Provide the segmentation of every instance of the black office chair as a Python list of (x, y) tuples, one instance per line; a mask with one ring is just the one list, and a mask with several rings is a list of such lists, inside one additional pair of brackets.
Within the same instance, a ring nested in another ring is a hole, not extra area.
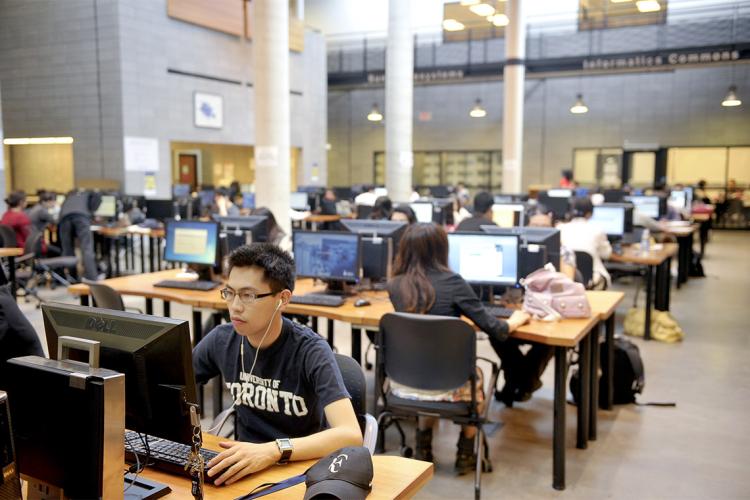
[[(405, 436), (397, 420), (426, 416), (448, 419), (457, 424), (474, 426), (477, 430), (474, 447), (477, 460), (475, 472), (475, 498), (479, 498), (481, 493), (481, 474), (483, 469), (491, 471), (488, 451), (486, 447), (483, 426), (487, 421), (490, 397), (485, 396), (485, 411), (480, 415), (475, 389), (478, 382), (476, 368), (477, 360), (481, 359), (491, 364), (492, 371), (488, 387), (495, 388), (500, 369), (498, 362), (476, 356), (476, 334), (470, 325), (459, 318), (405, 313), (388, 313), (381, 319), (378, 333), (375, 390), (375, 408), (382, 397), (382, 409), (378, 418), (379, 435), (378, 444), (380, 450), (384, 442), (384, 432), (390, 424), (395, 423), (401, 436), (402, 455), (411, 455), (411, 450), (405, 445)], [(472, 400), (468, 402), (424, 401), (398, 397), (389, 390), (383, 391), (386, 379), (415, 389), (448, 391), (457, 389), (470, 380)]]
[(141, 309), (133, 307), (126, 307), (120, 294), (111, 287), (103, 283), (86, 279), (85, 278), (81, 281), (89, 286), (90, 293), (92, 297), (94, 307), (123, 311), (129, 309), (137, 312), (140, 314), (144, 314)]
[(17, 241), (15, 232), (11, 226), (4, 224), (0, 224), (0, 240), (3, 248), (13, 248), (17, 247)]
[(593, 258), (590, 253), (583, 251), (575, 251), (576, 263), (576, 281), (583, 284), (586, 289), (590, 289), (593, 283)]
[[(335, 353), (334, 355), (345, 386), (351, 397), (351, 401), (363, 436), (363, 445), (373, 454), (375, 450), (378, 433), (378, 423), (372, 415), (366, 413), (366, 381), (360, 365), (351, 357)], [(213, 421), (211, 431), (218, 435), (225, 424), (230, 418), (234, 422), (235, 413), (234, 406), (221, 412)], [(236, 424), (222, 436), (238, 439)]]
[(25, 254), (33, 253), (35, 257), (34, 262), (34, 270), (37, 275), (47, 276), (65, 287), (71, 286), (71, 282), (75, 281), (70, 274), (71, 271), (75, 272), (79, 259), (75, 256), (70, 256), (44, 257), (42, 250), (42, 246), (43, 232), (37, 231), (32, 233), (25, 243)]

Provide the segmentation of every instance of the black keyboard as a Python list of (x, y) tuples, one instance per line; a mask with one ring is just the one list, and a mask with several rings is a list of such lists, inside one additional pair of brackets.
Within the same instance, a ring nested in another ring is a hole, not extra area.
[[(190, 476), (184, 468), (190, 451), (190, 446), (143, 434), (143, 438), (149, 443), (148, 465), (172, 474)], [(142, 467), (146, 458), (147, 452), (145, 445), (139, 434), (133, 431), (125, 430), (125, 453), (128, 463), (137, 463), (135, 453), (137, 453)], [(201, 454), (204, 459), (204, 472), (208, 470), (207, 463), (219, 453), (215, 451), (201, 449)]]
[(204, 280), (185, 281), (177, 280), (163, 280), (152, 285), (158, 287), (190, 290), (205, 291), (212, 290), (220, 285), (220, 283)]
[(504, 318), (509, 318), (515, 310), (499, 306), (485, 304), (484, 307), (488, 314), (495, 317)]
[(294, 304), (315, 305), (333, 307), (338, 307), (343, 305), (345, 301), (343, 297), (338, 295), (316, 294), (309, 293), (305, 295), (293, 295), (290, 302)]

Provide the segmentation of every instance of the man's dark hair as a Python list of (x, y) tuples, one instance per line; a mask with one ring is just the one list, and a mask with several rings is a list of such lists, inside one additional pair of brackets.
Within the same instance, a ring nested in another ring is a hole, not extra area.
[(7, 197), (5, 201), (8, 206), (12, 208), (18, 208), (26, 198), (25, 192), (21, 191), (17, 191), (12, 193)]
[(474, 211), (475, 215), (485, 214), (491, 208), (494, 203), (494, 199), (493, 195), (485, 191), (483, 191), (476, 194), (474, 200)]
[(576, 217), (584, 217), (588, 213), (593, 213), (593, 205), (589, 197), (579, 197), (574, 199), (573, 204), (573, 212)]
[(230, 272), (235, 267), (247, 267), (256, 266), (262, 268), (264, 272), (264, 278), (269, 282), (272, 291), (276, 293), (285, 289), (294, 290), (295, 278), (295, 266), (294, 261), (290, 254), (284, 251), (277, 246), (270, 243), (256, 243), (241, 246), (232, 252), (229, 257), (228, 268)]
[(44, 202), (55, 201), (56, 199), (56, 194), (53, 192), (47, 191), (43, 191), (39, 196), (39, 200), (40, 202)]

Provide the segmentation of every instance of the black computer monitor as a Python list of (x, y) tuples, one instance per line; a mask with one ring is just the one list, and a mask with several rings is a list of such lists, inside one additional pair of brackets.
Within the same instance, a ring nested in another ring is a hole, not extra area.
[(217, 265), (219, 261), (217, 257), (219, 226), (217, 222), (192, 220), (167, 220), (165, 233), (166, 245), (164, 257), (166, 261), (183, 263), (209, 267)]
[(570, 212), (571, 208), (571, 202), (570, 198), (560, 197), (549, 197), (546, 192), (540, 192), (537, 197), (538, 203), (544, 206), (546, 210), (553, 213), (556, 219), (561, 220), (566, 219)]
[(528, 201), (528, 195), (524, 194), (516, 194), (502, 193), (494, 195), (494, 203), (499, 204), (507, 204), (520, 203)]
[(361, 254), (360, 235), (352, 233), (324, 231), (293, 231), (293, 250), (297, 277), (321, 279), (329, 283), (335, 282), (354, 283), (360, 280)]
[[(126, 382), (126, 427), (131, 430), (186, 444), (192, 444), (192, 428), (189, 415), (189, 405), (197, 405), (197, 395), (192, 363), (192, 351), (188, 322), (183, 320), (82, 306), (54, 303), (48, 303), (41, 306), (50, 358), (56, 359), (59, 336), (67, 336), (100, 342), (100, 367), (124, 373)], [(73, 359), (81, 360), (81, 356), (73, 355)]]
[(337, 200), (350, 200), (350, 201), (354, 199), (354, 194), (352, 188), (350, 187), (337, 186), (332, 188), (334, 193)]
[(516, 284), (518, 280), (519, 238), (515, 235), (495, 235), (487, 233), (448, 233), (449, 251), (448, 262), (451, 270), (459, 274), (469, 283), (481, 285), (511, 286)]
[(430, 196), (437, 198), (448, 198), (452, 194), (453, 190), (452, 186), (440, 185), (435, 186), (429, 186)]
[(598, 226), (612, 239), (620, 238), (626, 233), (632, 232), (632, 215), (633, 205), (617, 203), (604, 203), (593, 207), (593, 213), (589, 221)]
[(172, 199), (145, 199), (145, 210), (147, 218), (155, 219), (161, 221), (175, 217), (178, 210), (175, 203)]
[(374, 281), (383, 281), (391, 276), (392, 263), (395, 259), (401, 235), (408, 225), (405, 221), (371, 220), (341, 219), (341, 223), (348, 231), (362, 235), (362, 274), (364, 278), (369, 278)]
[(172, 190), (173, 198), (177, 199), (181, 199), (190, 197), (191, 191), (191, 184), (174, 184)]
[(629, 196), (625, 197), (626, 201), (634, 205), (634, 210), (645, 216), (655, 219), (658, 219), (666, 214), (666, 198), (656, 195), (642, 195), (640, 196)]
[(525, 204), (501, 204), (495, 203), (492, 207), (492, 219), (495, 224), (500, 227), (519, 227), (525, 225)]
[(496, 226), (486, 225), (482, 225), (481, 230), (489, 234), (504, 235), (516, 235), (520, 237), (522, 245), (535, 244), (544, 246), (546, 253), (546, 262), (552, 263), (556, 269), (560, 270), (560, 256), (561, 238), (559, 229), (548, 227), (531, 227), (501, 228)]
[(267, 242), (269, 237), (269, 218), (265, 215), (254, 215), (234, 217), (213, 215), (213, 219), (220, 224), (221, 231), (227, 235), (229, 246), (229, 252), (243, 244)]
[(433, 222), (440, 225), (454, 225), (453, 200), (450, 198), (432, 198), (433, 208)]
[(367, 205), (361, 205), (361, 204), (356, 206), (356, 211), (357, 219), (369, 219), (373, 211), (373, 206)]
[(414, 202), (410, 203), (410, 206), (414, 212), (418, 222), (423, 223), (429, 223), (433, 222), (433, 206), (432, 202), (425, 201), (423, 202)]
[(198, 198), (202, 207), (210, 207), (214, 205), (215, 191), (212, 189), (204, 189), (198, 192)]
[(101, 196), (101, 202), (95, 213), (94, 212), (95, 217), (109, 219), (117, 219), (117, 195), (106, 194)]
[(310, 210), (309, 197), (307, 192), (291, 192), (290, 195), (290, 207), (295, 210), (301, 211), (305, 211)]
[(624, 201), (624, 197), (628, 194), (624, 190), (618, 189), (607, 189), (603, 191), (604, 201), (607, 203), (620, 203)]

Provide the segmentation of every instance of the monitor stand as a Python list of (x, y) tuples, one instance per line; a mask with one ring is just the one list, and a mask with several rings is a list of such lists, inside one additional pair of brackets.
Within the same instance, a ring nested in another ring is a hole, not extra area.
[(129, 500), (148, 500), (160, 498), (168, 494), (172, 491), (168, 485), (156, 482), (139, 476), (134, 473), (129, 473), (125, 475), (124, 486), (124, 499)]
[(199, 281), (215, 281), (213, 273), (212, 266), (196, 264), (188, 264), (188, 270), (197, 274)]
[(356, 294), (355, 285), (350, 284), (346, 282), (337, 280), (323, 280), (327, 284), (325, 291), (321, 294), (329, 295), (352, 296)]

